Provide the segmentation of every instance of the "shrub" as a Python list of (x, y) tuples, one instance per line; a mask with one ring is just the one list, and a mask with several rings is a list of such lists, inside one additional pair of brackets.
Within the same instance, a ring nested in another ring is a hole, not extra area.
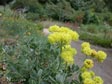
[(107, 24), (102, 24), (98, 25), (94, 24), (90, 24), (86, 25), (81, 25), (80, 30), (83, 31), (88, 32), (93, 34), (100, 35), (101, 36), (102, 34), (102, 38), (105, 37), (103, 38), (107, 37), (105, 38), (111, 39), (112, 38), (110, 32), (111, 34), (112, 28), (112, 27)]
[(111, 48), (112, 46), (112, 39), (111, 39), (108, 37), (104, 39), (104, 37), (102, 36), (97, 35), (86, 32), (80, 32), (80, 39), (87, 41), (93, 44), (99, 45), (103, 47), (106, 47)]
[(84, 15), (85, 15), (84, 11), (75, 11), (74, 14), (74, 21), (78, 23), (78, 24), (82, 24), (83, 23)]
[(26, 19), (34, 21), (39, 20), (39, 14), (37, 13), (30, 13), (30, 12), (26, 14)]
[(100, 23), (102, 23), (106, 22), (111, 25), (110, 23), (112, 18), (112, 13), (107, 11), (104, 13), (97, 13), (95, 14), (99, 17)]
[(13, 10), (12, 12), (10, 8), (9, 7), (9, 6), (4, 7), (6, 8), (4, 12), (4, 9), (1, 5), (0, 7), (0, 14), (1, 12), (2, 16), (7, 17), (11, 17), (13, 14)]
[[(48, 38), (44, 37), (41, 35), (34, 35), (23, 37), (23, 39), (15, 46), (3, 46), (4, 56), (5, 63), (7, 64), (7, 71), (6, 75), (11, 82), (20, 82), (24, 84), (75, 84), (73, 83), (78, 84), (83, 83), (81, 84), (86, 84), (86, 79), (88, 82), (88, 78), (90, 78), (89, 81), (94, 83), (98, 82), (102, 84), (103, 84), (103, 81), (101, 77), (95, 75), (92, 71), (90, 73), (91, 68), (93, 68), (94, 64), (93, 60), (91, 59), (84, 59), (84, 64), (79, 69), (78, 65), (74, 64), (74, 55), (77, 53), (74, 47), (73, 49), (70, 44), (72, 40), (77, 41), (79, 36), (77, 32), (71, 30), (65, 27), (60, 27), (55, 25), (50, 27), (49, 30), (52, 33), (48, 35)], [(92, 49), (91, 48), (89, 43), (87, 42), (85, 42), (81, 44), (81, 49), (83, 53), (87, 56), (89, 56), (93, 57), (100, 62), (103, 62), (106, 58), (107, 57), (106, 53), (102, 51), (98, 51), (98, 52)], [(79, 79), (80, 80), (74, 79), (69, 80), (69, 78), (73, 77), (73, 73), (75, 73), (76, 72), (78, 76), (79, 74)], [(95, 81), (97, 78), (101, 80)], [(92, 73), (94, 74), (89, 74)]]
[(33, 34), (37, 33), (38, 30), (42, 30), (42, 28), (43, 28), (41, 24), (37, 24), (32, 22), (25, 19), (20, 18), (16, 19), (18, 18), (9, 17), (11, 18), (7, 17), (4, 17), (2, 20), (1, 25), (0, 23), (1, 29), (2, 29), (7, 32), (7, 35), (18, 35), (22, 36), (27, 32), (29, 32)]
[(99, 24), (99, 20), (98, 16), (94, 13), (89, 11), (86, 11), (84, 16), (83, 23), (86, 24), (94, 23)]
[(45, 9), (49, 12), (47, 13), (49, 17), (51, 17), (56, 20), (65, 21), (63, 22), (68, 21), (74, 21), (74, 12), (73, 7), (72, 9), (69, 3), (70, 2), (65, 1), (61, 2), (60, 2), (55, 5), (56, 4), (47, 4), (46, 8), (48, 9)]

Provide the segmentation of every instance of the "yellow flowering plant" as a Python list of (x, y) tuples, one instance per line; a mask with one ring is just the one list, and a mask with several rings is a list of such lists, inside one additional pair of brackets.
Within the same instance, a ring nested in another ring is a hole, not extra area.
[[(49, 32), (50, 32), (47, 38), (43, 36), (39, 35), (35, 37), (33, 34), (23, 37), (24, 41), (22, 39), (18, 44), (18, 45), (11, 47), (13, 46), (7, 46), (7, 48), (3, 47), (5, 55), (4, 58), (5, 58), (8, 70), (6, 76), (11, 79), (9, 80), (12, 82), (20, 82), (23, 84), (103, 84), (103, 79), (95, 74), (91, 69), (94, 67), (94, 59), (96, 59), (100, 62), (103, 62), (106, 58), (107, 56), (105, 52), (101, 51), (97, 51), (91, 48), (90, 44), (87, 42), (82, 43), (81, 45), (81, 49), (82, 53), (86, 55), (86, 59), (84, 59), (82, 66), (79, 67), (75, 62), (75, 55), (78, 53), (76, 49), (71, 46), (71, 42), (74, 41), (78, 41), (79, 37), (79, 34), (75, 31), (74, 31), (69, 28), (65, 27), (61, 27), (57, 25), (55, 25), (49, 27)], [(79, 80), (74, 78), (74, 74), (78, 74), (76, 76), (78, 76)]]
[[(73, 57), (76, 53), (77, 52), (76, 49), (71, 48), (71, 46), (67, 44), (70, 44), (72, 40), (73, 41), (77, 41), (79, 37), (78, 33), (75, 31), (73, 31), (66, 27), (60, 27), (56, 25), (53, 26), (52, 25), (49, 29), (49, 30), (51, 33), (48, 37), (50, 43), (56, 44), (60, 44), (61, 42), (61, 46), (59, 47), (62, 47), (61, 53), (60, 55), (61, 57), (68, 66), (73, 65), (74, 63), (74, 59)], [(91, 59), (85, 59), (84, 62), (83, 66), (81, 68), (79, 76), (80, 78), (80, 83), (87, 84), (96, 84), (96, 82), (94, 82), (98, 79), (94, 80), (95, 78), (95, 73), (93, 71), (89, 71), (90, 69), (94, 67), (94, 61)], [(100, 62), (103, 62), (106, 58), (107, 57), (106, 53), (102, 51), (97, 51), (99, 52), (95, 51), (97, 50), (91, 49), (90, 43), (88, 42), (84, 42), (81, 44), (81, 48), (82, 52), (83, 53), (87, 56), (95, 58)], [(52, 35), (56, 33), (57, 34), (55, 38), (55, 36), (53, 37)], [(63, 39), (62, 36), (59, 34), (62, 33), (64, 37)], [(52, 39), (55, 39), (53, 43), (52, 40)], [(102, 84), (103, 84), (103, 82), (102, 83), (100, 81), (99, 79), (99, 82)], [(102, 79), (100, 80), (104, 81)], [(59, 41), (56, 41), (57, 40)]]
[(72, 40), (75, 41), (77, 41), (79, 38), (79, 36), (77, 32), (70, 29), (66, 27), (60, 27), (56, 25), (52, 26), (49, 28), (49, 30), (51, 33), (48, 37), (48, 39), (51, 44), (55, 44), (59, 45), (60, 48), (61, 46), (61, 57), (67, 65), (71, 65), (74, 64), (74, 56), (76, 53), (77, 52), (75, 48), (72, 48), (70, 44)]
[[(84, 61), (84, 63), (81, 69), (81, 74), (80, 72), (81, 79), (83, 84), (103, 84), (103, 80), (100, 76), (96, 76), (94, 72), (89, 70), (94, 67), (94, 62), (93, 62), (92, 58), (96, 59), (97, 59), (97, 61), (102, 63), (105, 59), (106, 59), (107, 55), (104, 51), (96, 51), (95, 49), (91, 49), (91, 47), (89, 43), (87, 42), (83, 42), (81, 45), (82, 49), (81, 47), (83, 53), (86, 55), (86, 58), (89, 56), (89, 58), (91, 58), (91, 59), (86, 59)], [(90, 76), (91, 73), (91, 77)], [(88, 78), (89, 76), (90, 78)]]

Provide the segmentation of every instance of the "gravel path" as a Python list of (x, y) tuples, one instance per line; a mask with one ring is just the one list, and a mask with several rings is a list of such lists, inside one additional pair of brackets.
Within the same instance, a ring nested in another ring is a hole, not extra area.
[[(104, 82), (104, 84), (112, 84), (112, 49), (108, 49), (97, 46), (91, 45), (91, 48), (98, 50), (102, 50), (106, 52), (108, 56), (106, 60), (102, 63), (98, 63), (96, 60), (94, 68), (92, 69), (95, 73), (103, 78)], [(75, 47), (76, 48), (78, 52), (76, 56), (75, 57), (75, 63), (79, 65), (82, 65), (83, 63), (83, 61), (82, 61), (84, 58), (85, 57), (83, 53), (82, 55), (80, 48), (81, 50), (81, 43), (84, 41), (80, 41), (76, 42), (74, 43), (73, 41), (72, 46), (73, 47)]]

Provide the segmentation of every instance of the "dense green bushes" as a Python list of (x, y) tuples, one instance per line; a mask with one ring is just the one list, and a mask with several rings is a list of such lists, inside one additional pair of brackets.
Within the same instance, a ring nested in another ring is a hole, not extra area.
[(112, 39), (105, 38), (100, 36), (96, 36), (91, 34), (86, 33), (88, 32), (83, 33), (85, 32), (82, 33), (81, 31), (80, 35), (80, 39), (87, 41), (88, 41), (93, 44), (98, 45), (104, 47), (112, 48)]
[[(101, 19), (102, 17), (102, 13), (107, 12), (108, 12), (107, 8), (105, 6), (104, 8), (105, 2), (102, 0), (103, 1), (89, 0), (91, 1), (85, 0), (64, 0), (58, 1), (60, 0), (46, 0), (48, 1), (42, 0), (43, 1), (39, 0), (29, 0), (26, 2), (25, 0), (19, 1), (21, 0), (15, 0), (17, 1), (10, 6), (14, 9), (17, 8), (26, 8), (27, 12), (26, 14), (26, 18), (33, 20), (36, 20), (41, 19), (46, 20), (48, 18), (53, 18), (53, 19), (66, 22), (66, 21), (75, 22), (79, 22), (80, 25), (82, 23), (86, 24), (93, 23), (98, 24), (98, 23), (106, 21), (105, 19)], [(77, 11), (80, 14), (78, 15), (77, 16)], [(110, 24), (110, 19), (109, 22)], [(100, 4), (100, 8), (99, 6)], [(97, 14), (98, 13), (100, 14)]]
[[(6, 17), (2, 18), (2, 20), (0, 24), (0, 30), (6, 31), (5, 32), (2, 36), (12, 35), (11, 36), (15, 35), (24, 36), (26, 34), (28, 34), (28, 32), (34, 34), (38, 32), (38, 31), (43, 29), (43, 26), (41, 24), (37, 23), (37, 24), (32, 22), (25, 19), (19, 18), (18, 19), (13, 17)], [(2, 35), (2, 32), (1, 33)]]
[(89, 32), (94, 34), (98, 34), (103, 33), (104, 34), (109, 32), (112, 31), (112, 27), (107, 24), (102, 24), (98, 25), (94, 24), (90, 24), (86, 25), (81, 25), (81, 30), (84, 31)]
[(80, 37), (80, 39), (88, 41), (94, 44), (99, 45), (105, 47), (112, 47), (112, 27), (108, 25), (100, 25), (90, 24), (88, 25), (82, 25), (79, 31)]

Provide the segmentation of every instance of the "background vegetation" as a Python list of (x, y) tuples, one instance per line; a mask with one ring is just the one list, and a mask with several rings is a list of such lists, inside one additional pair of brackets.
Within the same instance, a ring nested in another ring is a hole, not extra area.
[[(1, 24), (3, 29), (6, 29), (5, 28), (9, 30), (11, 27), (12, 31), (16, 30), (15, 33), (15, 34), (20, 30), (21, 32), (21, 34), (24, 29), (25, 32), (26, 30), (25, 28), (29, 27), (32, 29), (33, 27), (35, 31), (36, 26), (40, 27), (36, 29), (42, 29), (43, 25), (40, 24), (41, 21), (56, 21), (63, 22), (69, 25), (70, 24), (72, 23), (73, 25), (72, 29), (73, 27), (76, 31), (76, 28), (74, 27), (79, 27), (78, 32), (80, 32), (80, 39), (87, 40), (95, 44), (106, 47), (112, 47), (112, 12), (112, 8), (110, 2), (111, 4), (111, 0), (71, 0), (26, 0), (2, 0), (4, 1), (0, 1), (0, 4), (5, 6), (5, 8), (1, 7), (0, 8), (0, 13), (6, 18), (3, 18), (3, 20)], [(91, 39), (87, 36), (92, 34), (93, 38), (91, 38)], [(106, 42), (99, 42), (103, 39)], [(8, 27), (8, 23), (10, 24), (10, 28), (6, 28)], [(24, 27), (23, 29), (22, 32), (21, 30), (22, 27)], [(101, 39), (100, 40), (100, 41), (97, 40)], [(16, 17), (16, 21), (15, 19)], [(17, 24), (18, 22), (18, 26)], [(43, 22), (42, 24), (44, 24)], [(16, 29), (15, 27), (16, 25)], [(29, 31), (28, 29), (27, 31)], [(22, 25), (24, 26), (21, 26)]]

